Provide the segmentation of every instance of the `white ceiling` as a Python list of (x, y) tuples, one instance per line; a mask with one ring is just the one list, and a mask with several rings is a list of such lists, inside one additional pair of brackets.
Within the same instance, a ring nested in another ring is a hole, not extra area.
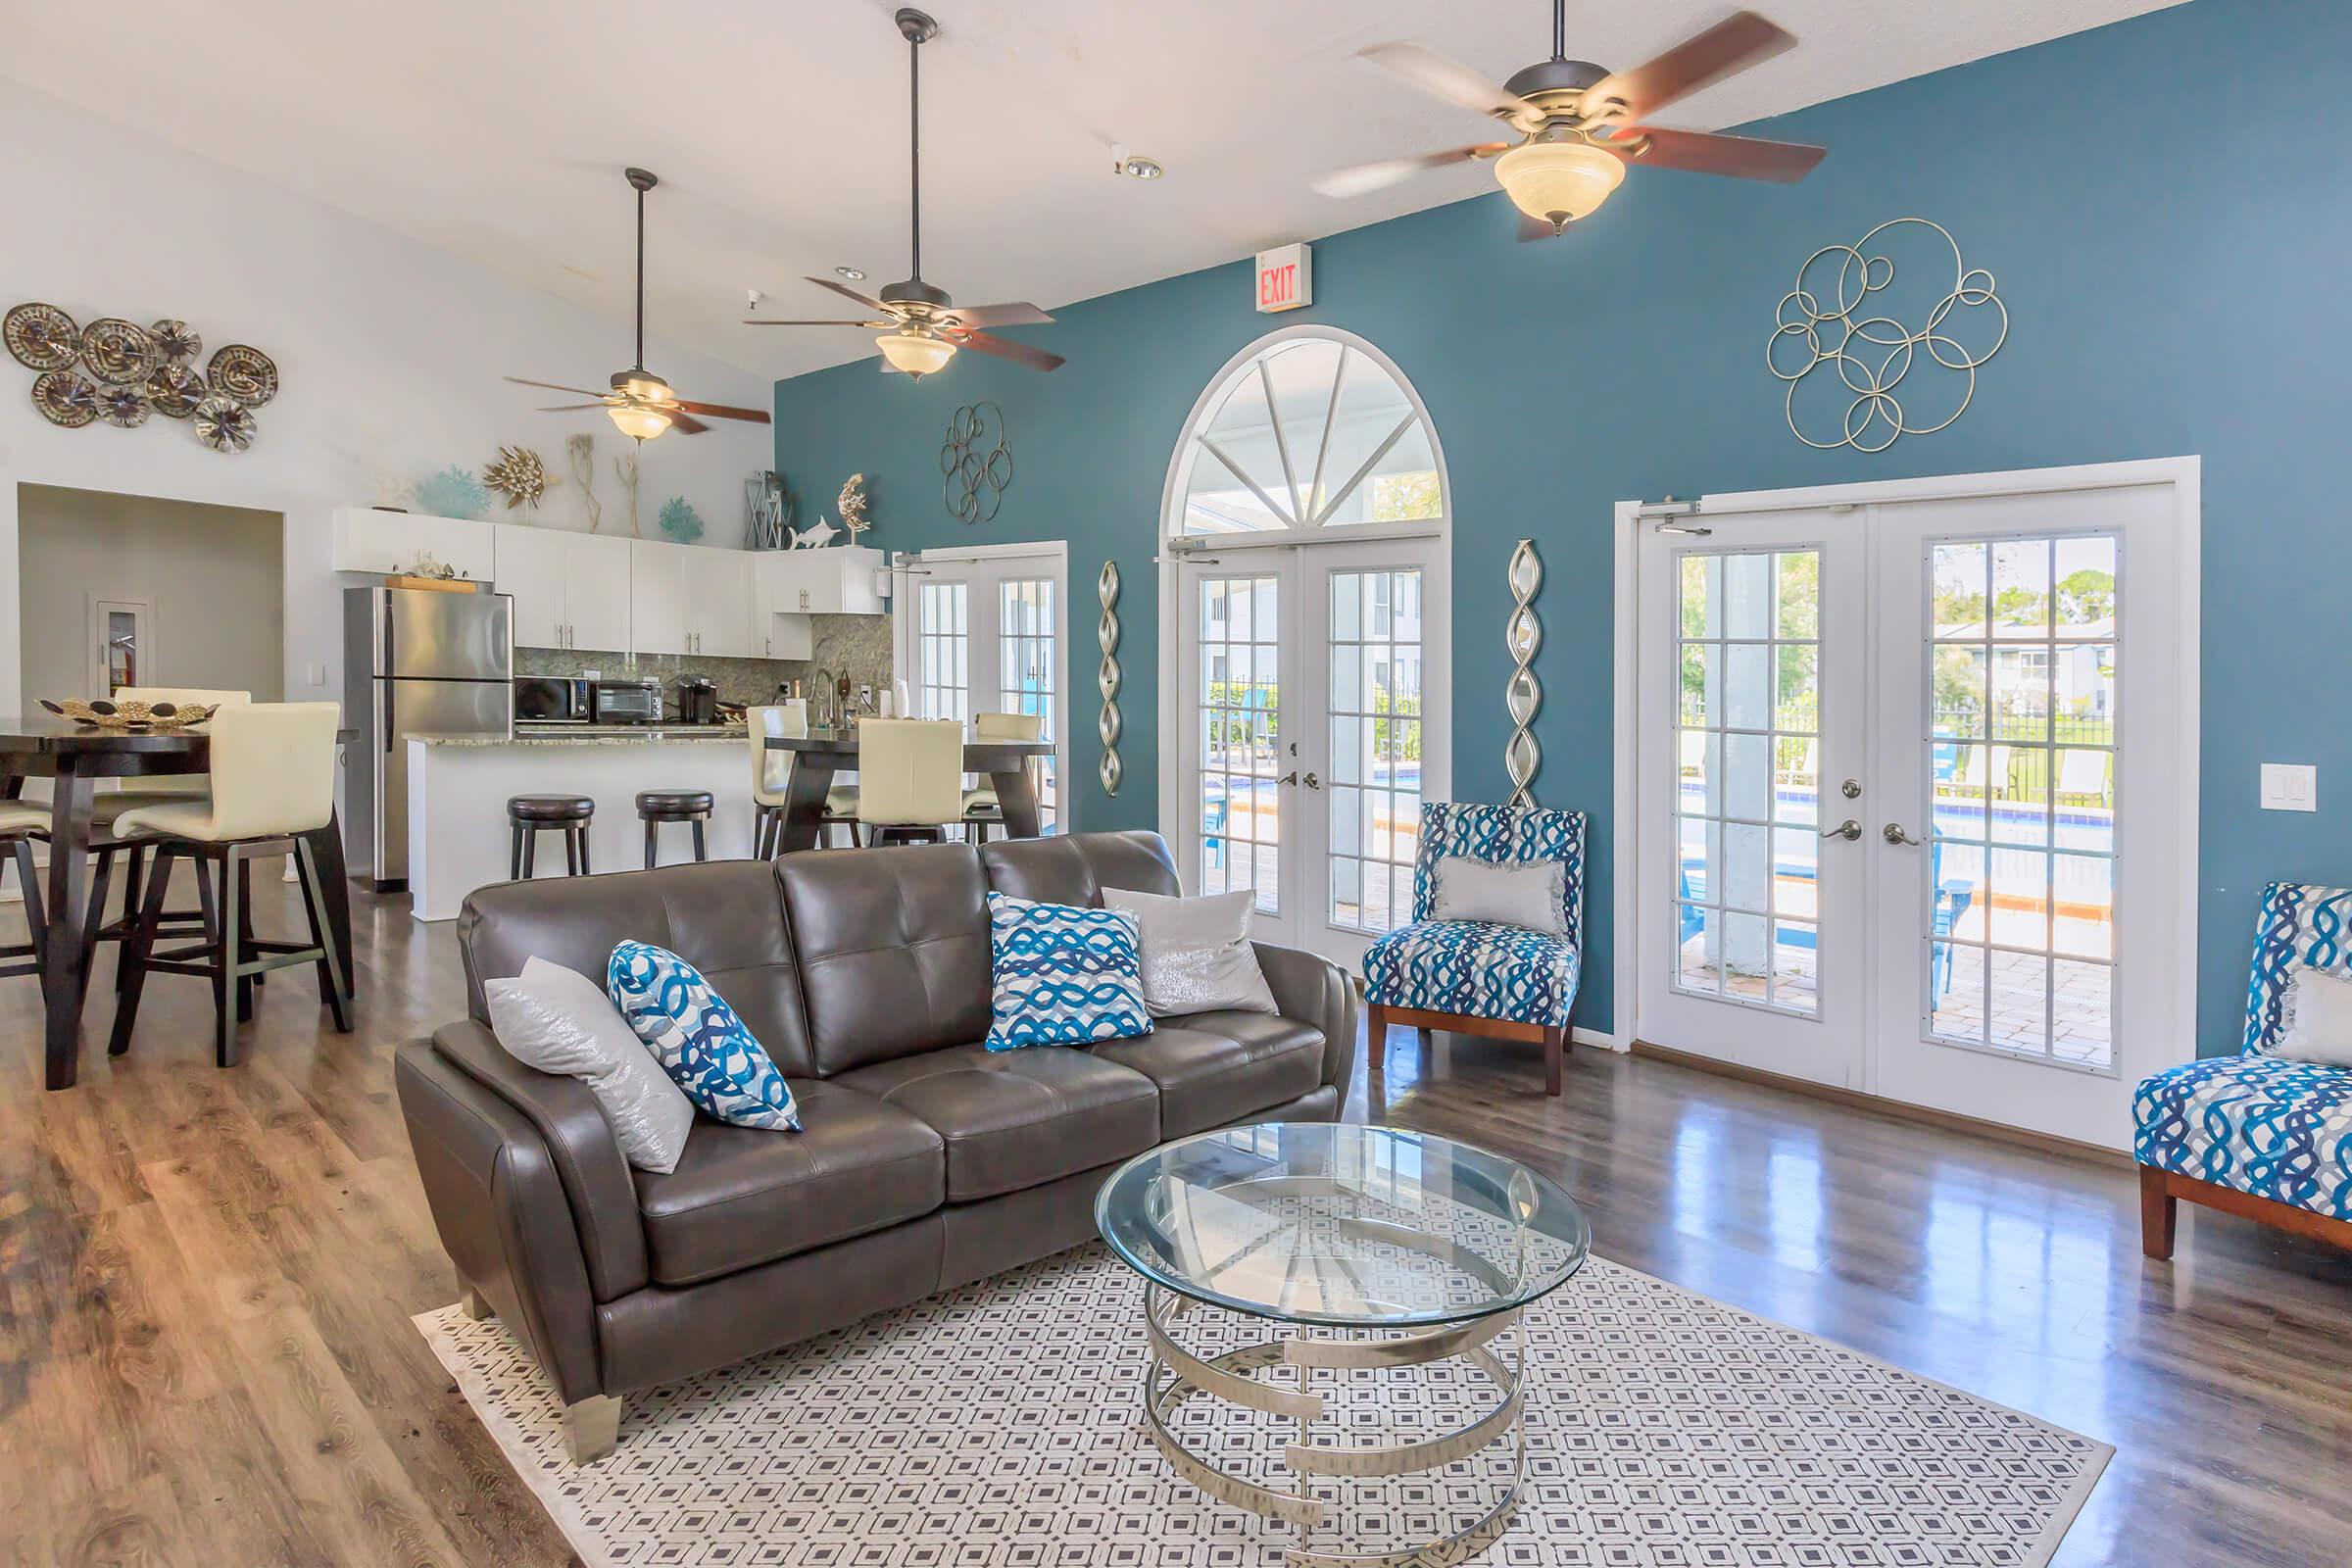
[[(629, 310), (631, 195), (617, 172), (635, 162), (663, 176), (649, 204), (649, 306), (655, 333), (759, 372), (788, 375), (871, 353), (864, 333), (739, 326), (749, 287), (770, 294), (768, 315), (833, 317), (840, 300), (798, 280), (847, 263), (867, 270), (866, 291), (906, 273), (906, 54), (884, 0), (707, 0), (669, 8), (609, 0), (414, 0), (394, 5), (241, 0), (192, 13), (178, 0), (109, 0), (104, 6), (13, 6), (0, 74), (625, 320)], [(1486, 122), (1398, 89), (1351, 54), (1374, 41), (1415, 37), (1499, 77), (1549, 53), (1548, 6), (1523, 0), (933, 0), (943, 33), (924, 49), (926, 276), (966, 303), (1024, 298), (1054, 307), (1491, 189), (1486, 168), (1454, 169), (1347, 203), (1313, 195), (1305, 180), (1326, 167), (1481, 140)], [(1800, 47), (1680, 105), (1660, 121), (1710, 128), (1775, 114), (2174, 4), (2178, 0), (1760, 0)], [(1638, 63), (1726, 14), (1728, 0), (1570, 0), (1569, 52), (1616, 69)], [(1108, 172), (1113, 140), (1166, 164), (1168, 177), (1148, 186)]]

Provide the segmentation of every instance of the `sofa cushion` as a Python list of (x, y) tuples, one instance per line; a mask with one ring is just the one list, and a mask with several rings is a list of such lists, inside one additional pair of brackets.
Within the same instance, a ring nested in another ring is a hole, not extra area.
[(1009, 896), (1039, 902), (1086, 906), (1102, 904), (1101, 889), (1114, 887), (1174, 897), (1183, 892), (1166, 844), (1155, 832), (1128, 830), (992, 842), (980, 851), (990, 888)]
[(991, 1014), (991, 950), (984, 881), (975, 850), (965, 844), (948, 844), (874, 851), (811, 851), (786, 856), (774, 862), (801, 959), (812, 1054), (817, 1076), (978, 1040), (988, 1031)]
[(1139, 1153), (1159, 1141), (1159, 1095), (1150, 1077), (1071, 1047), (1045, 1046), (992, 1053), (979, 1043), (860, 1067), (832, 1080), (839, 1086), (871, 1095), (923, 1120), (946, 1141), (946, 1197), (953, 1203), (1027, 1188)]
[(642, 1174), (636, 1182), (652, 1279), (663, 1285), (685, 1286), (752, 1267), (929, 1213), (944, 1201), (946, 1162), (941, 1137), (917, 1118), (871, 1097), (808, 1079), (797, 1091), (804, 1131), (792, 1138), (702, 1118), (696, 1123), (676, 1169), (665, 1175)]
[(1326, 1041), (1318, 1028), (1286, 1017), (1250, 1010), (1219, 1010), (1161, 1019), (1151, 1037), (1105, 1043), (1093, 1049), (1095, 1055), (1140, 1072), (1159, 1087), (1162, 1141), (1239, 1120), (1310, 1093), (1320, 1084)]
[(2342, 1220), (2352, 1221), (2352, 1070), (2252, 1054), (2190, 1061), (2151, 1076), (2138, 1084), (2134, 1097), (2136, 1161)]
[(2250, 978), (2243, 1049), (2250, 1054), (2275, 1054), (2289, 1025), (2294, 982), (2308, 968), (2352, 978), (2352, 888), (2273, 882), (2265, 888), (2259, 912)]
[(608, 965), (607, 989), (612, 1002), (654, 1058), (699, 1109), (724, 1122), (762, 1130), (799, 1132), (800, 1123), (790, 1087), (741, 1020), (695, 967), (665, 949), (633, 940), (616, 945)]
[(1005, 1051), (1040, 1045), (1078, 1045), (1150, 1034), (1153, 1022), (1146, 1004), (1141, 972), (1140, 919), (1128, 910), (1035, 903), (992, 891), (988, 896), (993, 944), (992, 1022), (986, 1043), (990, 1050)]

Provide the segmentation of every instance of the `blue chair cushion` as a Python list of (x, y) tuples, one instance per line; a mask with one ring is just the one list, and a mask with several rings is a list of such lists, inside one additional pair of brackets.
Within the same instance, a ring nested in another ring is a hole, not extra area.
[(1044, 1045), (1073, 1046), (1149, 1035), (1152, 1030), (1140, 972), (1140, 920), (1132, 911), (1033, 902), (991, 891), (988, 898), (991, 924), (993, 986), (991, 1029), (985, 1043), (991, 1052)]
[(607, 991), (614, 1005), (671, 1079), (700, 1109), (724, 1122), (757, 1129), (801, 1131), (801, 1125), (791, 1089), (756, 1037), (692, 963), (653, 944), (627, 940), (615, 946), (608, 961)]
[(2293, 978), (2299, 968), (2310, 967), (2352, 978), (2352, 889), (2274, 882), (2265, 888), (2258, 919), (2250, 978), (2243, 1051), (2272, 1055), (2285, 1033)]
[(2252, 1054), (2192, 1060), (2141, 1081), (2134, 1095), (2135, 1155), (2137, 1162), (2352, 1222), (2352, 1070)]
[(1567, 940), (1520, 927), (1482, 921), (1417, 921), (1382, 936), (1367, 950), (1364, 959), (1368, 1001), (1372, 1004), (1555, 1027), (1567, 1026), (1582, 965), (1578, 947)]

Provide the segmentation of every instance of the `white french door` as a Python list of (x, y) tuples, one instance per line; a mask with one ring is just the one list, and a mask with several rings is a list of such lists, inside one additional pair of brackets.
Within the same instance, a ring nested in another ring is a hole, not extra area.
[(1174, 844), (1187, 889), (1198, 894), (1252, 889), (1257, 936), (1315, 951), (1353, 968), (1372, 938), (1408, 920), (1421, 802), (1446, 796), (1451, 735), (1446, 704), (1423, 699), (1448, 690), (1449, 608), (1443, 538), (1423, 537), (1306, 545), (1220, 543), (1213, 553), (1184, 557), (1174, 575), (1179, 651)]
[(927, 552), (900, 569), (896, 605), (897, 666), (906, 684), (912, 715), (970, 721), (977, 712), (1035, 714), (1055, 753), (1039, 763), (1039, 796), (1045, 833), (1067, 831), (1059, 783), (1067, 768), (1066, 550), (1054, 544)]
[(2194, 604), (2185, 601), (2182, 507), (2172, 483), (2112, 483), (1739, 512), (1738, 497), (1692, 520), (1644, 525), (1637, 549), (1637, 1029), (1654, 1044), (2067, 1138), (2120, 1147), (2129, 1139), (2132, 1085), (2192, 1053), (2194, 740), (2180, 713), (2193, 697)]

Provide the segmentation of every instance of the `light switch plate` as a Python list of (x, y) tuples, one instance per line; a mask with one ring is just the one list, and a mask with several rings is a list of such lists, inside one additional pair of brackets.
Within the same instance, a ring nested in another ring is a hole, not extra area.
[(2267, 809), (2316, 811), (2316, 765), (2265, 763), (2261, 765), (2260, 808)]

